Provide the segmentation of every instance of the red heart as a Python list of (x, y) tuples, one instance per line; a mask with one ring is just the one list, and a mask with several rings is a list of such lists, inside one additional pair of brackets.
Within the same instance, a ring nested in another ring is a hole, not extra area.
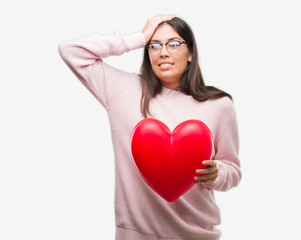
[(196, 176), (196, 169), (206, 168), (208, 166), (202, 165), (202, 161), (210, 159), (212, 151), (212, 135), (208, 127), (202, 122), (198, 120), (192, 120), (184, 121), (175, 128), (172, 133), (166, 125), (158, 120), (149, 118), (141, 121), (136, 125), (132, 133), (131, 140), (131, 146), (132, 156), (136, 167), (140, 175), (144, 180), (153, 190), (167, 201), (172, 202), (180, 197), (194, 185), (194, 176)]

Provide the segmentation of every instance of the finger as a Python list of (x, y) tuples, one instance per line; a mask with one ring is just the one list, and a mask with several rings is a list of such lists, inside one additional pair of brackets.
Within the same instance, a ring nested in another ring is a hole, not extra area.
[(156, 28), (160, 23), (171, 20), (175, 17), (177, 16), (173, 15), (166, 15), (160, 14), (156, 16), (149, 19), (148, 21), (152, 26), (152, 27)]
[(218, 176), (218, 173), (211, 173), (213, 174), (208, 174), (200, 176), (196, 176), (195, 175), (194, 180), (199, 181), (210, 179), (215, 178)]
[(198, 176), (194, 177), (194, 180), (197, 182), (203, 183), (208, 182), (212, 182), (216, 180), (217, 176), (217, 174), (212, 174), (214, 175), (210, 175)]
[(176, 17), (176, 15), (166, 14), (160, 14), (151, 18), (150, 17), (142, 30), (142, 32), (145, 38), (146, 43), (148, 43), (160, 23), (171, 20), (175, 17)]
[(196, 172), (198, 174), (208, 174), (216, 172), (218, 172), (218, 168), (217, 167), (216, 162), (215, 162), (212, 160), (205, 160), (207, 161), (203, 161), (202, 164), (206, 166), (209, 166), (209, 168), (201, 169), (197, 169)]
[(217, 172), (218, 172), (218, 168), (216, 167), (209, 167), (211, 168), (202, 169), (198, 169), (196, 170), (196, 174), (211, 174)]
[(163, 16), (158, 16), (153, 19), (150, 19), (150, 23), (152, 27), (151, 27), (154, 32), (157, 29), (158, 25), (162, 23), (163, 22), (169, 21), (173, 19), (176, 16), (172, 15), (161, 15)]
[(159, 14), (154, 17), (152, 18), (157, 19), (161, 21), (165, 21), (163, 20), (167, 21), (165, 20), (170, 20), (176, 17), (176, 15), (174, 14)]
[(168, 21), (175, 17), (175, 15), (162, 15), (162, 14), (151, 18), (150, 17), (142, 30), (142, 32), (145, 38), (146, 43), (149, 42), (149, 41), (160, 23), (166, 21)]
[(211, 178), (209, 179), (201, 180), (197, 181), (196, 179), (195, 183), (211, 183), (215, 181), (217, 179), (215, 178)]
[(202, 164), (205, 165), (209, 166), (214, 167), (216, 166), (216, 162), (213, 160), (205, 160), (207, 161), (203, 161)]

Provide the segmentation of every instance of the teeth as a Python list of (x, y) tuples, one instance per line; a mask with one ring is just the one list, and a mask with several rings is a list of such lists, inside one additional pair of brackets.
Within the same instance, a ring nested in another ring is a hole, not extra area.
[(165, 63), (160, 65), (160, 66), (164, 68), (164, 67), (168, 67), (172, 65), (173, 64)]

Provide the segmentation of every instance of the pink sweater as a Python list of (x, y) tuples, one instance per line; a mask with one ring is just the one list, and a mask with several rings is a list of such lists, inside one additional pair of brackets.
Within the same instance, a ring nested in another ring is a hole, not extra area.
[(215, 228), (220, 222), (220, 213), (214, 199), (214, 190), (221, 191), (226, 191), (233, 187), (237, 186), (241, 178), (240, 164), (238, 157), (238, 134), (235, 110), (230, 99), (226, 97), (215, 100), (209, 100), (205, 102), (195, 101), (191, 96), (165, 88), (151, 101), (150, 110), (153, 117), (165, 123), (171, 131), (181, 122), (191, 119), (198, 119), (204, 122), (211, 130), (214, 140), (214, 151), (213, 158), (216, 162), (220, 173), (214, 183), (206, 184), (196, 184), (180, 198), (171, 203), (166, 201), (158, 195), (143, 181), (132, 162), (129, 142), (132, 131), (136, 124), (143, 119), (140, 109), (141, 89), (141, 80), (139, 75), (122, 71), (114, 68), (104, 62), (103, 58), (113, 55), (120, 55), (126, 52), (145, 46), (145, 40), (142, 33), (127, 35), (121, 31), (112, 36), (103, 36), (97, 33), (89, 34), (78, 39), (64, 42), (59, 45), (59, 52), (66, 63), (77, 77), (99, 101), (107, 111), (110, 123), (115, 157), (115, 206), (116, 240), (201, 240), (214, 240), (219, 239), (221, 232)]

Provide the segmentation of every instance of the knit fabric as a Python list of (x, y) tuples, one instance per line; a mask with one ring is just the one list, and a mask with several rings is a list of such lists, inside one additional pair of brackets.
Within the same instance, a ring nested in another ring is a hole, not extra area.
[(131, 133), (136, 124), (143, 119), (140, 109), (141, 91), (141, 79), (139, 75), (119, 70), (105, 63), (104, 58), (113, 55), (120, 55), (126, 52), (145, 46), (145, 39), (141, 32), (129, 35), (119, 30), (114, 36), (106, 36), (96, 33), (89, 34), (74, 40), (63, 42), (59, 45), (59, 54), (77, 77), (97, 99), (107, 111), (110, 123), (115, 157), (115, 206), (116, 240), (216, 240), (220, 238), (221, 233), (216, 227), (220, 222), (220, 212), (214, 198), (214, 190), (226, 191), (233, 187), (237, 186), (241, 178), (240, 164), (238, 157), (238, 135), (235, 109), (231, 100), (227, 97), (203, 102), (199, 102), (184, 93), (163, 87), (161, 92), (151, 100), (150, 109), (152, 116), (166, 124), (171, 131), (179, 124), (185, 120), (196, 119), (203, 121), (213, 133), (214, 147), (212, 158), (217, 164), (219, 170), (217, 179), (213, 183), (203, 184), (196, 184), (176, 201), (170, 203), (166, 201), (153, 191), (142, 179), (136, 169), (131, 159), (130, 142)]

